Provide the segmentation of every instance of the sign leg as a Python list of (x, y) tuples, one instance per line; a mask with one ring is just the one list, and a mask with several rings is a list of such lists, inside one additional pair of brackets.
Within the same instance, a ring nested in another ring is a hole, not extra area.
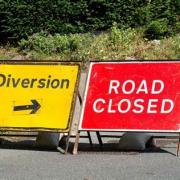
[(66, 145), (64, 154), (67, 154), (69, 147), (69, 141), (70, 137), (70, 133), (69, 131), (66, 141)]
[(80, 135), (80, 131), (78, 131), (78, 133), (76, 135), (74, 146), (72, 154), (75, 155), (76, 155), (78, 151), (78, 147)]
[(176, 153), (177, 157), (179, 156), (179, 152), (180, 142), (180, 134), (179, 132), (179, 137), (177, 149), (177, 155)]
[(96, 133), (99, 143), (102, 148), (103, 144), (100, 134), (100, 132), (99, 131), (96, 131)]
[(90, 133), (88, 130), (87, 133), (89, 140), (91, 147), (93, 145)]

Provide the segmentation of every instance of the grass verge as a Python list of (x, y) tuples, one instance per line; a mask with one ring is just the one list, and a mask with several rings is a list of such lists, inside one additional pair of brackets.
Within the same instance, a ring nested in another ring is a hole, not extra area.
[(62, 35), (57, 34), (54, 36), (52, 36), (43, 32), (31, 36), (26, 40), (20, 40), (18, 48), (0, 48), (0, 60), (12, 59), (43, 60), (50, 60), (73, 61), (84, 61), (82, 62), (97, 60), (125, 60), (129, 59), (136, 60), (155, 60), (159, 59), (163, 60), (172, 59), (180, 59), (180, 33), (172, 37), (166, 38), (159, 40), (149, 40), (144, 38), (144, 34), (143, 29), (119, 29), (113, 26), (109, 32), (103, 32), (96, 34), (84, 34)]

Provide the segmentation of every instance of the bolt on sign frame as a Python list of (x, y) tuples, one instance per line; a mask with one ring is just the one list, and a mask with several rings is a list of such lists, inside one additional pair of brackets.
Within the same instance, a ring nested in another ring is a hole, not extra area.
[(44, 62), (38, 61), (39, 62), (25, 61), (0, 61), (0, 92), (1, 96), (0, 103), (0, 129), (3, 130), (30, 131), (37, 131), (60, 132), (65, 132), (69, 133), (71, 129), (71, 125), (74, 108), (79, 80), (80, 70), (80, 63), (66, 62), (68, 63), (55, 61), (47, 62), (49, 61)]
[[(79, 132), (82, 131), (110, 131), (133, 132), (165, 132), (180, 133), (180, 114), (179, 116), (180, 108), (180, 61), (162, 61), (129, 61), (107, 62), (91, 62), (88, 75), (87, 80), (79, 127)], [(73, 154), (76, 154), (78, 145), (79, 134), (77, 134), (76, 143), (75, 142)]]

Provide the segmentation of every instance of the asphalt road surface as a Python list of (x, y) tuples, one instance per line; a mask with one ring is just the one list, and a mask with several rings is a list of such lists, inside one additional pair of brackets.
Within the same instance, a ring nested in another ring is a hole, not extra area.
[(80, 145), (80, 150), (78, 155), (73, 155), (69, 153), (66, 155), (61, 154), (59, 151), (38, 150), (26, 145), (22, 146), (22, 147), (14, 145), (4, 147), (0, 145), (0, 179), (6, 180), (11, 179), (16, 180), (28, 179), (26, 180), (35, 179), (46, 179), (50, 180), (55, 179), (66, 180), (92, 180), (96, 179), (111, 180), (120, 179), (124, 180), (128, 179), (135, 180), (150, 180), (148, 179), (157, 180), (180, 180), (180, 157), (175, 157), (176, 149), (176, 143), (170, 143), (164, 148), (156, 150), (151, 151), (139, 152), (131, 152), (109, 151), (99, 150), (95, 148), (91, 151), (82, 150), (83, 145)]

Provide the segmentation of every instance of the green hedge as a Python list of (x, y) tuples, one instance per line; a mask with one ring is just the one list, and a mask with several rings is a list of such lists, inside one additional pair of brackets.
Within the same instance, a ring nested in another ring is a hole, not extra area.
[(98, 31), (105, 30), (111, 27), (115, 21), (119, 27), (135, 27), (147, 25), (152, 21), (164, 18), (168, 19), (167, 20), (167, 24), (173, 31), (177, 30), (176, 26), (179, 20), (179, 0), (0, 0), (0, 36), (1, 40), (11, 40), (11, 39), (16, 41), (38, 32), (43, 31), (52, 34), (58, 33), (62, 34), (73, 33), (83, 33), (89, 31)]

